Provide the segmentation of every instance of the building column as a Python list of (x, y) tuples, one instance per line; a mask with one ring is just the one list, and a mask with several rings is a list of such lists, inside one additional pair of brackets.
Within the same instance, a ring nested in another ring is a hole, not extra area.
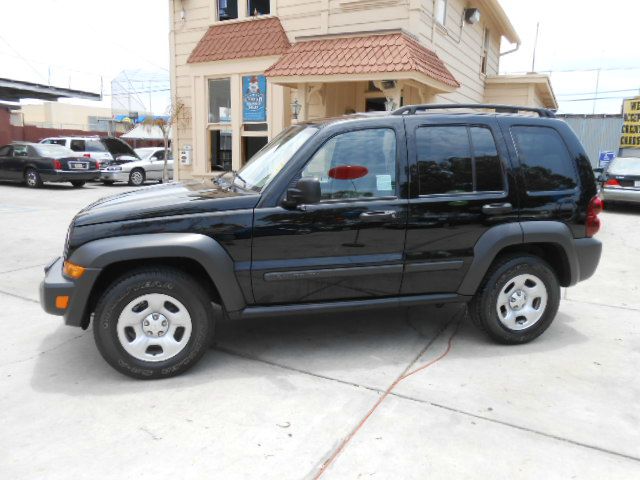
[(243, 107), (242, 98), (242, 79), (241, 75), (232, 75), (230, 80), (231, 96), (231, 109), (232, 113), (231, 120), (232, 144), (232, 170), (240, 170), (242, 163), (242, 140), (241, 136)]

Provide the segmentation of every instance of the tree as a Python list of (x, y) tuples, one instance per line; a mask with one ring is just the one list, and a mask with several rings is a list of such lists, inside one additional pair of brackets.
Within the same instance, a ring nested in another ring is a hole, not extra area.
[(169, 137), (173, 127), (177, 128), (184, 122), (186, 113), (185, 105), (179, 101), (174, 101), (167, 109), (166, 115), (157, 117), (152, 115), (147, 116), (142, 123), (150, 129), (155, 126), (161, 130), (163, 138), (164, 156), (164, 161), (162, 178), (164, 182), (168, 181), (168, 169), (167, 165), (169, 146)]

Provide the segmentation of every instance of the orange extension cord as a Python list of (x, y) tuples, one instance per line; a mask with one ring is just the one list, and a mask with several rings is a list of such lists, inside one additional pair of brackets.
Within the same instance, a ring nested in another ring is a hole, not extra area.
[(358, 432), (385, 399), (396, 387), (400, 382), (413, 375), (428, 368), (444, 358), (450, 351), (452, 347), (452, 342), (460, 327), (461, 321), (459, 321), (448, 340), (447, 348), (440, 356), (420, 367), (412, 371), (401, 376), (393, 382), (364, 417), (357, 426), (342, 442), (327, 461), (323, 464), (318, 473), (313, 480), (318, 480), (334, 462), (351, 440)]

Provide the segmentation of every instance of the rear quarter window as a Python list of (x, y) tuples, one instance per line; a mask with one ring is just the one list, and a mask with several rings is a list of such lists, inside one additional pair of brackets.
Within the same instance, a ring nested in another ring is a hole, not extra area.
[(567, 148), (559, 133), (554, 129), (549, 127), (529, 126), (513, 126), (510, 131), (516, 148), (527, 191), (555, 191), (573, 189), (577, 187), (577, 175), (575, 166)]

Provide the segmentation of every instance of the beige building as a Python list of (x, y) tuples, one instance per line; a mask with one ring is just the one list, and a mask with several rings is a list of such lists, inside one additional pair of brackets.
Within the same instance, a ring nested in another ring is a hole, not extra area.
[(111, 109), (102, 107), (70, 104), (55, 102), (43, 102), (39, 104), (32, 104), (22, 105), (20, 109), (22, 116), (22, 120), (25, 125), (31, 125), (46, 128), (65, 129), (69, 129), (89, 131), (107, 131), (112, 124), (112, 113)]
[(173, 135), (176, 149), (189, 151), (191, 161), (179, 167), (180, 178), (205, 177), (222, 168), (238, 169), (271, 138), (294, 121), (375, 110), (387, 110), (414, 103), (501, 103), (558, 108), (548, 77), (543, 75), (504, 76), (498, 74), (500, 57), (508, 52), (500, 52), (502, 37), (515, 46), (521, 41), (497, 0), (170, 0), (171, 28), (170, 38), (172, 98), (182, 109)]

